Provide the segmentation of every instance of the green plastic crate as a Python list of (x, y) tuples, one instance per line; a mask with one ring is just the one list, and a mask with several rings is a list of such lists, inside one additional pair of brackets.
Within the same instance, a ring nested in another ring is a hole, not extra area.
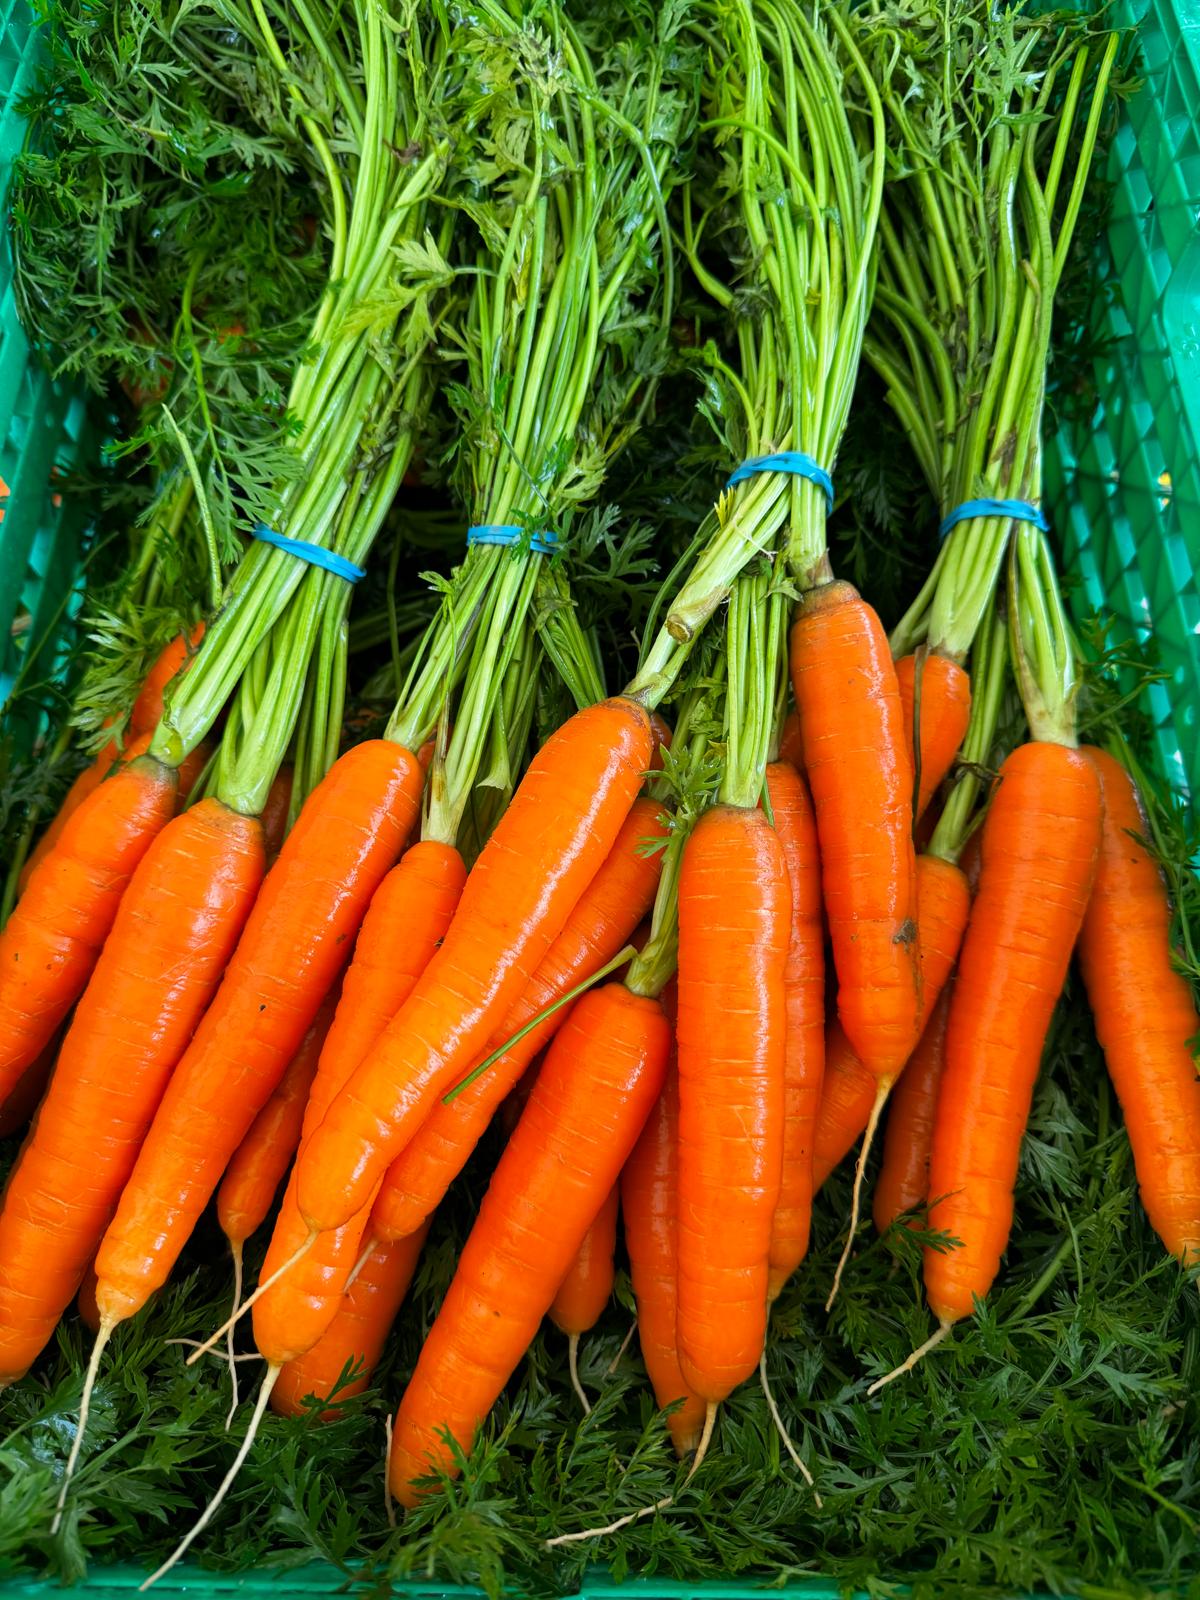
[[(8, 700), (20, 674), (24, 685), (53, 683), (67, 666), (77, 601), (76, 586), (86, 540), (87, 518), (81, 502), (60, 492), (61, 482), (79, 465), (94, 458), (97, 446), (83, 398), (68, 385), (51, 381), (37, 361), (18, 318), (14, 295), (11, 238), (7, 227), (0, 231), (0, 512), (0, 707)], [(0, 0), (0, 171), (6, 189), (10, 163), (25, 139), (25, 125), (16, 105), (32, 84), (39, 39), (28, 0)], [(37, 696), (31, 694), (5, 719), (20, 744), (28, 746), (38, 732)]]
[[(1154, 642), (1168, 679), (1147, 692), (1165, 774), (1179, 788), (1200, 793), (1200, 743), (1196, 731), (1200, 692), (1200, 367), (1200, 0), (1146, 0), (1120, 18), (1141, 23), (1144, 85), (1127, 107), (1109, 167), (1115, 202), (1098, 276), (1115, 282), (1120, 292), (1100, 325), (1111, 344), (1096, 373), (1101, 404), (1088, 427), (1065, 425), (1046, 444), (1046, 495), (1080, 621), (1098, 612), (1114, 614), (1119, 632)], [(9, 234), (0, 239), (0, 479), (4, 519), (0, 526), (0, 708), (20, 671), (54, 676), (69, 659), (74, 596), (86, 535), (86, 518), (55, 492), (55, 478), (96, 453), (83, 400), (40, 372), (15, 313)], [(742, 1600), (773, 1594), (792, 1600), (837, 1600), (838, 1587), (816, 1578), (764, 1589), (751, 1580), (682, 1584), (641, 1579), (615, 1585), (601, 1569), (587, 1576), (578, 1600)], [(14, 104), (30, 81), (37, 41), (27, 0), (0, 0), (0, 185), (24, 136)], [(181, 1565), (158, 1587), (158, 1593), (216, 1597), (273, 1592), (303, 1596), (353, 1590), (341, 1572), (321, 1566), (232, 1576)], [(145, 1574), (131, 1566), (99, 1568), (65, 1592), (78, 1597), (132, 1595)], [(479, 1590), (411, 1581), (391, 1588), (408, 1600), (477, 1600)], [(56, 1590), (41, 1579), (0, 1579), (2, 1600), (34, 1600)], [(31, 738), (36, 724), (18, 730)]]

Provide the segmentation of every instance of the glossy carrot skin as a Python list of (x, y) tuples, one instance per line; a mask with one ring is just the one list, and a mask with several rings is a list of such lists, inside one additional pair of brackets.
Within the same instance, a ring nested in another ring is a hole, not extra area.
[(659, 1002), (631, 994), (623, 985), (608, 984), (584, 995), (553, 1042), (521, 1120), (497, 1167), (444, 1302), (423, 1347), (396, 1418), (389, 1472), (392, 1494), (407, 1507), (421, 1496), (412, 1481), (429, 1473), (431, 1462), (452, 1473), (455, 1462), (438, 1430), (445, 1429), (469, 1453), (476, 1432), (528, 1348), (588, 1228), (611, 1191), (661, 1089), (670, 1048), (670, 1026)]
[(207, 625), (201, 620), (187, 634), (181, 633), (164, 648), (145, 679), (130, 714), (129, 727), (132, 734), (137, 735), (154, 732), (162, 717), (168, 688), (178, 673), (186, 668), (205, 635)]
[(915, 856), (912, 838), (912, 771), (905, 743), (903, 710), (894, 666), (879, 618), (848, 583), (831, 582), (807, 593), (800, 602), (790, 637), (791, 676), (802, 727), (807, 778), (817, 814), (825, 904), (838, 979), (838, 1010), (844, 1029), (864, 1064), (880, 1077), (898, 1072), (914, 1046), (919, 1032), (919, 978)]
[(324, 1041), (332, 1020), (336, 995), (327, 996), (274, 1092), (261, 1109), (231, 1159), (217, 1192), (217, 1213), (220, 1226), (232, 1245), (240, 1245), (258, 1230), (269, 1213), (277, 1191), (298, 1149), (305, 1111)]
[(639, 1344), (659, 1409), (683, 1400), (666, 1421), (676, 1449), (681, 1457), (697, 1447), (705, 1418), (706, 1402), (688, 1388), (679, 1361), (676, 1326), (677, 1292), (678, 1169), (678, 1085), (676, 1064), (672, 1058), (661, 1093), (622, 1172), (620, 1188), (625, 1240), (637, 1308)]
[(55, 848), (39, 863), (0, 937), (0, 1102), (4, 1099), (49, 1041), (87, 984), (116, 917), (119, 903), (139, 862), (175, 812), (176, 773), (145, 755), (115, 772), (82, 803), (66, 824)]
[(717, 804), (700, 816), (685, 846), (680, 870), (677, 1050), (679, 1087), (678, 1336), (681, 1368), (690, 1388), (709, 1402), (719, 1402), (757, 1368), (765, 1340), (770, 1242), (782, 1173), (786, 1023), (785, 976), (789, 945), (791, 900), (784, 846), (762, 811)]
[[(484, 1060), (553, 1003), (598, 970), (622, 948), (652, 904), (661, 870), (662, 854), (644, 855), (639, 848), (646, 839), (666, 837), (660, 806), (644, 796), (636, 800), (609, 853), (520, 998), (504, 1018), (473, 1065)], [(436, 1102), (407, 1147), (391, 1164), (375, 1205), (371, 1231), (379, 1238), (401, 1238), (417, 1229), (432, 1213), (466, 1163), (502, 1101), (565, 1021), (569, 1008), (563, 1006), (535, 1026), (450, 1103)]]
[[(271, 1393), (270, 1407), (282, 1416), (304, 1415), (308, 1398), (327, 1399), (350, 1363), (359, 1375), (336, 1391), (338, 1403), (364, 1391), (370, 1384), (392, 1328), (412, 1281), (429, 1228), (424, 1227), (408, 1239), (376, 1247), (341, 1300), (329, 1327), (311, 1350), (284, 1365)], [(321, 1413), (321, 1421), (333, 1420), (342, 1413), (337, 1402)]]
[[(422, 840), (409, 849), (376, 891), (363, 922), (305, 1111), (302, 1140), (318, 1125), (327, 1107), (407, 997), (445, 935), (461, 895), (467, 871), (456, 848)], [(339, 1310), (346, 1279), (358, 1258), (369, 1216), (369, 1205), (341, 1228), (321, 1234), (307, 1254), (254, 1305), (252, 1316), (257, 1349), (270, 1363), (281, 1366), (303, 1357), (322, 1339)], [(264, 1281), (304, 1243), (308, 1231), (297, 1207), (293, 1168), (261, 1274)]]
[(596, 1325), (611, 1296), (615, 1277), (614, 1264), (619, 1204), (619, 1188), (614, 1186), (585, 1235), (568, 1270), (556, 1292), (548, 1313), (551, 1320), (560, 1331), (568, 1335), (583, 1335)]
[(1049, 1023), (1061, 990), (1090, 894), (1100, 841), (1101, 797), (1096, 771), (1082, 752), (1046, 741), (1020, 746), (1005, 760), (983, 829), (981, 877), (962, 950), (950, 1011), (946, 1053), (930, 1162), (931, 1228), (963, 1241), (961, 1247), (947, 1253), (926, 1252), (925, 1281), (929, 1306), (940, 1321), (952, 1322), (973, 1312), (974, 1299), (986, 1296), (998, 1270), (1011, 1227), (1018, 1158)]
[(952, 988), (948, 987), (942, 993), (922, 1033), (918, 1046), (896, 1085), (889, 1104), (882, 1161), (874, 1192), (873, 1215), (877, 1230), (884, 1233), (898, 1217), (926, 1203), (929, 1196), (928, 1175), (939, 1088), (945, 1062), (945, 1046)]
[[(880, 1082), (858, 1058), (839, 1023), (831, 1023), (826, 1037), (826, 1072), (814, 1135), (814, 1193), (857, 1141), (867, 1125)], [(970, 904), (969, 885), (961, 869), (939, 857), (925, 854), (918, 859), (918, 896), (923, 980), (922, 1005), (935, 1009), (953, 971), (967, 926)]]
[(297, 1167), (297, 1195), (303, 1217), (318, 1231), (342, 1225), (370, 1199), (390, 1164), (411, 1139), (434, 1103), (466, 1070), (525, 988), (614, 844), (635, 799), (652, 754), (650, 717), (636, 702), (618, 697), (577, 712), (538, 752), (472, 870), (444, 943), (376, 1048), (370, 1052), (302, 1150)]
[(166, 1279), (234, 1152), (278, 1082), (347, 959), (370, 898), (396, 858), (416, 816), (421, 786), (421, 771), (412, 755), (381, 739), (360, 744), (343, 755), (314, 790), (263, 885), (223, 981), (171, 1081), (97, 1257), (98, 1303), (107, 1321), (132, 1315)]
[(772, 817), (785, 854), (792, 909), (784, 984), (786, 1017), (783, 1151), (780, 1192), (772, 1223), (769, 1257), (768, 1294), (772, 1301), (807, 1253), (811, 1221), (813, 1132), (824, 1070), (825, 1026), (825, 959), (820, 863), (815, 815), (805, 782), (790, 764), (782, 761), (768, 765), (766, 774)]
[(1096, 877), (1079, 941), (1080, 962), (1105, 1060), (1124, 1112), (1143, 1204), (1167, 1251), (1188, 1264), (1200, 1259), (1200, 1076), (1189, 1044), (1200, 1032), (1200, 1021), (1189, 984), (1171, 964), (1169, 901), (1159, 867), (1140, 841), (1151, 836), (1136, 788), (1123, 766), (1104, 751), (1089, 748), (1084, 752), (1102, 784), (1104, 822)]
[(273, 781), (262, 814), (262, 820), (266, 844), (268, 864), (273, 864), (281, 849), (286, 832), (294, 778), (293, 770), (289, 767), (282, 767)]
[(966, 733), (970, 714), (971, 694), (969, 674), (956, 662), (938, 653), (925, 651), (900, 658), (895, 665), (904, 718), (905, 748), (914, 767), (916, 751), (916, 686), (918, 659), (922, 665), (920, 717), (920, 778), (916, 817), (921, 818), (954, 762)]
[(43, 1348), (97, 1250), (170, 1078), (216, 989), (254, 901), (264, 867), (260, 824), (208, 798), (169, 824), (154, 841), (130, 882), (107, 942), (60, 1050), (50, 1088), (6, 1190), (0, 1214), (0, 1382), (20, 1375)]

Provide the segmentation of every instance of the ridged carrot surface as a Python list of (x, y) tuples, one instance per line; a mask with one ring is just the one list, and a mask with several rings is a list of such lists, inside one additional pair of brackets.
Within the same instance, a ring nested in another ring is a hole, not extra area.
[(873, 1216), (878, 1232), (884, 1232), (897, 1217), (927, 1202), (929, 1164), (940, 1082), (944, 1067), (948, 1017), (952, 990), (948, 987), (940, 996), (919, 1041), (892, 1094), (888, 1110), (882, 1160), (874, 1191)]
[[(610, 852), (537, 969), (526, 990), (493, 1033), (478, 1061), (485, 1059), (554, 1002), (599, 969), (622, 948), (652, 904), (661, 870), (662, 851), (647, 855), (639, 847), (648, 839), (666, 837), (660, 805), (644, 796), (636, 800)], [(477, 1079), (449, 1103), (437, 1101), (408, 1145), (390, 1166), (375, 1205), (371, 1230), (380, 1238), (402, 1238), (416, 1229), (435, 1209), (477, 1145), (498, 1106), (564, 1022), (569, 1008), (561, 1006), (516, 1042)]]
[(1005, 760), (983, 829), (981, 876), (961, 954), (948, 1025), (947, 1049), (930, 1160), (931, 1228), (962, 1241), (961, 1247), (945, 1253), (926, 1252), (925, 1283), (930, 1308), (942, 1323), (972, 1314), (974, 1297), (984, 1298), (993, 1283), (1011, 1228), (1018, 1159), (1051, 1015), (1060, 994), (1090, 894), (1100, 841), (1101, 796), (1095, 769), (1082, 752), (1046, 741), (1022, 745)]
[(61, 1047), (52, 1083), (7, 1188), (0, 1214), (0, 1382), (22, 1374), (44, 1346), (97, 1250), (169, 1081), (221, 979), (260, 884), (264, 866), (260, 824), (208, 798), (169, 824), (152, 844), (131, 880), (96, 968)]
[(915, 1044), (919, 1027), (916, 871), (912, 834), (912, 770), (905, 742), (903, 706), (888, 643), (876, 613), (849, 584), (833, 581), (807, 593), (800, 602), (790, 638), (791, 675), (803, 736), (806, 774), (816, 811), (821, 854), (824, 899), (838, 980), (838, 1011), (843, 1027), (863, 1063), (879, 1077), (899, 1071)]
[(390, 1163), (412, 1138), (437, 1097), (462, 1075), (524, 989), (614, 844), (635, 799), (652, 754), (650, 717), (636, 702), (618, 697), (581, 710), (552, 735), (536, 756), (470, 874), (457, 912), (441, 948), (376, 1048), (369, 1053), (303, 1149), (297, 1165), (297, 1197), (303, 1217), (318, 1231), (342, 1225), (371, 1198)]
[(702, 814), (685, 845), (680, 871), (677, 1050), (679, 1087), (678, 1329), (680, 1365), (690, 1387), (707, 1401), (719, 1402), (758, 1367), (766, 1332), (769, 1252), (782, 1171), (786, 1018), (785, 977), (789, 945), (791, 899), (784, 845), (762, 811), (717, 804)]
[(438, 1430), (447, 1430), (465, 1451), (530, 1344), (588, 1228), (611, 1191), (661, 1089), (670, 1048), (670, 1026), (659, 1002), (632, 994), (622, 985), (610, 984), (584, 995), (553, 1042), (522, 1118), (501, 1157), (439, 1313), (427, 1337), (396, 1417), (389, 1471), (392, 1494), (406, 1507), (420, 1498), (412, 1480), (429, 1474), (431, 1461), (453, 1472), (453, 1457)]
[(46, 1045), (88, 983), (134, 870), (175, 811), (176, 773), (145, 755), (110, 775), (73, 813), (55, 846), (39, 864), (0, 936), (0, 1102), (4, 1099)]
[[(444, 937), (461, 894), (467, 870), (457, 849), (431, 840), (414, 844), (381, 883), (365, 915), (305, 1112), (301, 1138), (306, 1138), (405, 999)], [(368, 1206), (341, 1228), (321, 1234), (307, 1254), (256, 1302), (252, 1313), (256, 1347), (269, 1362), (281, 1366), (301, 1358), (321, 1340), (339, 1309), (346, 1279), (358, 1259), (369, 1214)], [(308, 1231), (296, 1205), (294, 1170), (286, 1189), (261, 1275), (264, 1282), (304, 1244)]]
[(264, 883), (220, 987), (170, 1083), (97, 1257), (98, 1301), (104, 1319), (115, 1322), (133, 1313), (164, 1283), (239, 1142), (274, 1089), (345, 962), (371, 896), (395, 860), (416, 816), (422, 777), (415, 759), (399, 746), (380, 740), (357, 745), (340, 758), (313, 792)]
[(903, 712), (906, 749), (914, 766), (917, 749), (916, 730), (917, 660), (922, 662), (920, 712), (920, 778), (916, 817), (921, 817), (953, 764), (965, 736), (970, 715), (971, 691), (969, 674), (958, 664), (944, 655), (923, 651), (900, 658), (895, 665)]
[(1160, 869), (1139, 840), (1150, 837), (1135, 785), (1119, 762), (1099, 749), (1083, 752), (1100, 779), (1105, 817), (1096, 877), (1079, 940), (1080, 961), (1098, 1035), (1125, 1117), (1143, 1204), (1167, 1251), (1187, 1262), (1200, 1258), (1200, 1077), (1190, 1043), (1200, 1034), (1200, 1021), (1188, 981), (1171, 965), (1170, 908)]
[(790, 764), (782, 761), (768, 765), (766, 777), (774, 825), (784, 849), (792, 904), (790, 935), (784, 979), (786, 1019), (783, 1152), (780, 1192), (772, 1223), (769, 1259), (768, 1294), (773, 1300), (807, 1253), (811, 1221), (812, 1197), (813, 1129), (820, 1098), (825, 1046), (825, 954), (819, 849), (814, 810), (804, 781)]

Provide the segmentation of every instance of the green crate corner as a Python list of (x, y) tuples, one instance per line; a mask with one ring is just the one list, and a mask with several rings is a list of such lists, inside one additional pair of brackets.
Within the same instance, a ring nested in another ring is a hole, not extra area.
[[(1140, 24), (1145, 80), (1126, 110), (1110, 161), (1114, 198), (1106, 252), (1097, 273), (1118, 283), (1119, 295), (1102, 320), (1110, 346), (1097, 371), (1101, 404), (1087, 429), (1066, 424), (1046, 443), (1046, 500), (1061, 544), (1064, 568), (1076, 577), (1071, 602), (1080, 621), (1100, 611), (1114, 614), (1118, 628), (1156, 646), (1166, 679), (1146, 692), (1165, 775), (1178, 788), (1200, 793), (1200, 743), (1196, 731), (1200, 694), (1200, 383), (1200, 0), (1150, 0), (1122, 17)], [(72, 602), (86, 526), (81, 511), (59, 500), (53, 481), (95, 448), (82, 399), (40, 371), (15, 314), (10, 240), (6, 229), (0, 242), (0, 473), (7, 495), (0, 531), (0, 706), (20, 671), (60, 672), (69, 654)], [(686, 1584), (640, 1579), (614, 1585), (602, 1569), (587, 1575), (578, 1600), (744, 1600), (771, 1593), (793, 1600), (836, 1600), (837, 1586), (815, 1578), (766, 1589), (748, 1580)], [(0, 174), (4, 179), (24, 132), (14, 105), (29, 85), (37, 42), (27, 0), (0, 0)], [(161, 1583), (159, 1593), (205, 1597), (267, 1593), (326, 1594), (353, 1587), (339, 1570), (318, 1566), (230, 1576), (183, 1565)], [(133, 1595), (145, 1574), (129, 1565), (97, 1569), (67, 1592), (79, 1597)], [(390, 1586), (407, 1600), (474, 1600), (476, 1589), (410, 1581)], [(4, 1600), (34, 1600), (56, 1590), (42, 1579), (0, 1578)]]
[[(19, 676), (25, 684), (47, 684), (62, 676), (69, 660), (72, 620), (78, 604), (77, 584), (87, 527), (86, 510), (79, 501), (60, 492), (61, 483), (79, 465), (94, 458), (97, 446), (83, 397), (67, 384), (53, 382), (37, 361), (16, 312), (11, 232), (0, 228), (0, 514), (0, 709), (7, 703)], [(28, 0), (0, 0), (0, 172), (6, 192), (11, 162), (22, 146), (26, 129), (17, 104), (33, 84), (38, 46), (36, 28)], [(7, 719), (18, 743), (28, 748), (41, 728), (34, 694)]]

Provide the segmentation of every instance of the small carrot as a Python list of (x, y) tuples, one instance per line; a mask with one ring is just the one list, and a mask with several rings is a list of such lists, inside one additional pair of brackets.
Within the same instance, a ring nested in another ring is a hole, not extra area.
[(678, 1098), (677, 1070), (673, 1051), (663, 1089), (622, 1172), (620, 1187), (626, 1245), (637, 1308), (639, 1340), (644, 1362), (660, 1410), (675, 1405), (666, 1421), (676, 1450), (681, 1458), (697, 1448), (707, 1412), (706, 1401), (689, 1389), (679, 1362), (677, 1336)]
[[(335, 1403), (321, 1413), (321, 1420), (334, 1420), (340, 1413), (340, 1403), (364, 1391), (370, 1384), (385, 1347), (388, 1336), (411, 1285), (428, 1232), (427, 1225), (405, 1240), (377, 1246), (368, 1256), (344, 1296), (327, 1330), (309, 1351), (284, 1365), (271, 1392), (270, 1407), (282, 1416), (303, 1416), (311, 1399), (327, 1400), (336, 1389)], [(351, 1368), (356, 1376), (339, 1387), (339, 1380)]]
[(619, 1205), (619, 1188), (614, 1186), (586, 1233), (552, 1301), (548, 1315), (557, 1328), (568, 1337), (568, 1352), (571, 1381), (585, 1414), (590, 1413), (591, 1408), (579, 1376), (578, 1354), (581, 1337), (595, 1326), (611, 1297), (615, 1275), (614, 1263)]
[(634, 994), (622, 984), (609, 984), (583, 995), (551, 1046), (523, 1116), (498, 1165), (440, 1311), (427, 1338), (395, 1419), (389, 1471), (392, 1495), (405, 1506), (415, 1505), (423, 1490), (413, 1482), (435, 1469), (453, 1474), (458, 1469), (444, 1432), (465, 1452), (531, 1342), (587, 1230), (612, 1189), (660, 1091), (670, 1048), (670, 1027), (659, 1001)]
[(719, 803), (702, 813), (684, 847), (679, 877), (678, 1041), (679, 1113), (678, 1339), (681, 1368), (690, 1388), (714, 1406), (757, 1369), (765, 1342), (770, 1244), (782, 1166), (786, 1011), (784, 983), (789, 943), (791, 903), (785, 849), (761, 809)]
[[(645, 797), (636, 800), (609, 853), (520, 998), (495, 1031), (479, 1061), (485, 1060), (538, 1016), (616, 955), (651, 905), (661, 870), (662, 851), (644, 852), (646, 841), (666, 839), (666, 826), (659, 803)], [(377, 1238), (403, 1238), (429, 1217), (469, 1158), (498, 1106), (566, 1019), (567, 1007), (559, 1007), (513, 1044), (491, 1066), (450, 1101), (436, 1103), (404, 1151), (392, 1162), (375, 1205), (371, 1230)]]
[(873, 1215), (877, 1230), (883, 1234), (897, 1218), (925, 1203), (929, 1199), (928, 1172), (939, 1088), (945, 1061), (945, 1048), (952, 987), (948, 986), (942, 993), (922, 1033), (918, 1046), (898, 1081), (891, 1098), (880, 1169), (874, 1194)]
[(294, 775), (292, 767), (282, 767), (273, 781), (263, 808), (262, 818), (268, 863), (272, 865), (279, 852), (286, 834), (293, 787)]
[(29, 1122), (42, 1098), (57, 1057), (60, 1039), (57, 1033), (17, 1081), (0, 1109), (0, 1138), (9, 1138), (22, 1130)]
[(391, 1161), (410, 1140), (437, 1096), (459, 1078), (523, 990), (612, 847), (631, 808), (651, 756), (651, 723), (642, 705), (619, 697), (580, 710), (551, 737), (534, 759), (471, 873), (444, 943), (379, 1044), (362, 1063), (301, 1152), (297, 1167), (297, 1198), (306, 1221), (315, 1232), (342, 1225), (370, 1199)]
[(819, 851), (814, 810), (804, 781), (790, 764), (780, 760), (767, 766), (766, 775), (772, 818), (785, 853), (792, 906), (790, 935), (784, 979), (786, 1021), (783, 1154), (780, 1192), (772, 1223), (767, 1296), (773, 1300), (807, 1253), (811, 1220), (813, 1132), (824, 1069), (825, 1021), (825, 970)]
[[(915, 653), (900, 658), (895, 665), (903, 712), (906, 747), (915, 773), (919, 753), (919, 775), (915, 819), (919, 821), (954, 762), (967, 731), (971, 706), (970, 676), (960, 664), (945, 654), (920, 647)], [(918, 753), (916, 719), (920, 718), (920, 747)], [(919, 705), (917, 698), (918, 667), (921, 675)]]
[(778, 756), (779, 760), (788, 762), (800, 775), (805, 771), (803, 737), (798, 711), (793, 709), (787, 713), (780, 732)]
[[(202, 742), (182, 760), (178, 769), (177, 811), (182, 810), (190, 799), (194, 787), (212, 756), (212, 748), (206, 741)], [(144, 749), (148, 750), (151, 737), (148, 733), (137, 742)]]
[[(172, 821), (155, 839), (132, 877), (95, 970), (63, 1042), (46, 1099), (11, 1177), (0, 1212), (0, 1383), (20, 1376), (44, 1346), (97, 1250), (171, 1076), (224, 971), (261, 882), (263, 859), (260, 825), (211, 798)], [(163, 972), (174, 975), (164, 996)]]
[(164, 648), (148, 673), (130, 714), (129, 727), (133, 735), (153, 733), (162, 717), (168, 689), (177, 676), (185, 672), (206, 631), (205, 621), (199, 621), (189, 632), (179, 634)]
[(1101, 1046), (1126, 1119), (1143, 1205), (1166, 1250), (1188, 1265), (1200, 1259), (1200, 1079), (1192, 1052), (1200, 1021), (1189, 984), (1170, 962), (1170, 906), (1161, 872), (1142, 841), (1151, 836), (1137, 790), (1125, 767), (1101, 749), (1088, 748), (1083, 753), (1097, 775), (1102, 791), (1104, 818), (1097, 872), (1079, 942), (1080, 962)]
[(929, 1304), (942, 1329), (970, 1314), (991, 1287), (1010, 1233), (1018, 1158), (1050, 1018), (1061, 991), (1091, 890), (1100, 840), (1101, 794), (1095, 768), (1080, 751), (1048, 740), (1023, 744), (1005, 760), (984, 826), (981, 877), (961, 955), (948, 1021), (947, 1051), (930, 1159), (931, 1228), (963, 1242), (957, 1250), (925, 1253), (925, 1283)]
[(845, 1031), (865, 1065), (878, 1075), (898, 1072), (912, 1050), (919, 1032), (919, 984), (915, 856), (912, 838), (912, 773), (904, 738), (903, 707), (886, 637), (873, 609), (845, 582), (827, 582), (802, 596), (790, 640), (792, 682), (803, 733), (806, 773), (816, 812), (826, 910), (838, 979), (838, 1010)]
[(120, 901), (138, 864), (175, 811), (177, 773), (145, 755), (110, 775), (73, 813), (54, 848), (39, 863), (0, 937), (0, 1103), (48, 1043), (87, 984), (116, 917)]
[(77, 1307), (80, 1318), (93, 1335), (99, 1332), (100, 1318), (95, 1296), (96, 1284), (96, 1276), (93, 1264), (88, 1266), (80, 1286), (77, 1297)]

